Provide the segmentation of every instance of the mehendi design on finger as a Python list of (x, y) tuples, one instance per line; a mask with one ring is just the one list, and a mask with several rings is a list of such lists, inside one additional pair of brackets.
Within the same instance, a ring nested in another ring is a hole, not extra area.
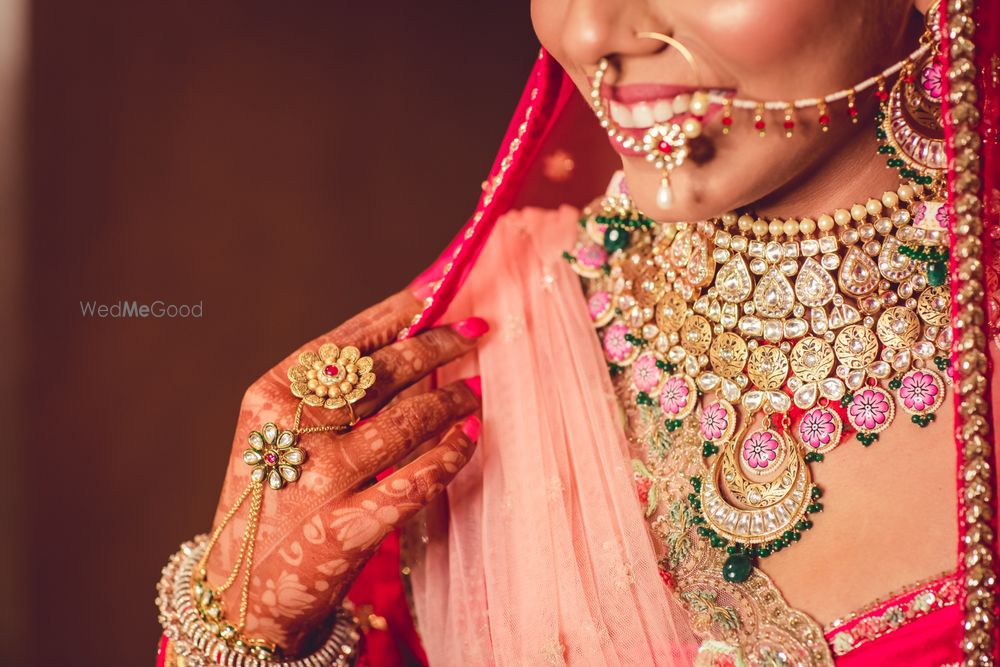
[(412, 493), (414, 485), (411, 481), (405, 478), (398, 478), (390, 481), (386, 481), (378, 485), (377, 490), (390, 497), (397, 498), (405, 497)]
[(446, 476), (450, 477), (450, 473), (448, 473), (445, 466), (440, 462), (435, 462), (432, 464), (424, 467), (414, 472), (413, 479), (416, 485), (419, 490), (422, 501), (426, 502), (434, 497), (444, 489), (445, 485), (442, 481), (442, 477)]
[(307, 592), (307, 587), (300, 582), (298, 574), (292, 573), (282, 570), (277, 578), (268, 578), (264, 580), (264, 589), (259, 598), (261, 605), (267, 609), (272, 617), (277, 618), (281, 617), (292, 618), (297, 617), (303, 610), (308, 608), (315, 602), (316, 598)]
[(315, 567), (319, 572), (328, 577), (338, 576), (347, 572), (350, 568), (350, 564), (348, 560), (339, 557), (319, 564)]
[(286, 547), (288, 548), (283, 547), (278, 550), (279, 555), (289, 566), (297, 566), (301, 565), (304, 556), (304, 552), (301, 545), (298, 541), (294, 541)]
[(442, 455), (442, 466), (446, 472), (453, 474), (457, 473), (460, 468), (465, 464), (466, 460), (465, 456), (454, 450), (450, 450)]
[(422, 371), (424, 367), (424, 360), (421, 356), (417, 354), (415, 350), (411, 348), (407, 348), (402, 351), (401, 356), (409, 365), (409, 370), (415, 373), (418, 373)]
[(364, 499), (359, 507), (341, 508), (333, 511), (334, 518), (330, 525), (335, 532), (335, 537), (341, 544), (345, 550), (366, 550), (375, 546), (392, 526), (391, 519), (388, 523), (384, 518), (398, 519), (398, 510), (394, 517), (391, 512), (387, 514), (373, 501)]
[(381, 450), (385, 447), (386, 441), (379, 429), (371, 429), (363, 430), (363, 438), (367, 441), (369, 451), (373, 452), (377, 452)]
[(311, 519), (303, 524), (302, 531), (303, 535), (307, 542), (314, 545), (323, 544), (326, 540), (326, 530), (321, 518), (314, 515)]

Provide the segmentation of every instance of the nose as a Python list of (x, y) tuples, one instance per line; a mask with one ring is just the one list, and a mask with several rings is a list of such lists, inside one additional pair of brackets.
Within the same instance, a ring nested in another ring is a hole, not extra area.
[(650, 12), (646, 0), (569, 0), (562, 30), (562, 49), (570, 60), (580, 66), (590, 66), (596, 64), (603, 56), (638, 56), (654, 54), (666, 47), (662, 42), (637, 37), (637, 32), (648, 31), (670, 32), (668, 28)]

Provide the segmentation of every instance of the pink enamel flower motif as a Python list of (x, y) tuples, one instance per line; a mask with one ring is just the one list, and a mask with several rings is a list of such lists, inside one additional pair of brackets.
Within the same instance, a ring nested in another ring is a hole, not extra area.
[(902, 384), (899, 390), (899, 395), (907, 409), (919, 412), (923, 411), (933, 406), (936, 402), (939, 390), (934, 378), (931, 374), (921, 371), (916, 371), (906, 375), (902, 380)]
[(702, 413), (700, 424), (701, 436), (707, 440), (715, 440), (721, 437), (729, 427), (729, 416), (721, 403), (717, 402), (708, 406)]
[(656, 389), (662, 376), (662, 371), (657, 365), (656, 357), (650, 353), (644, 353), (634, 363), (632, 367), (632, 375), (633, 383), (638, 390), (644, 392), (650, 392)]
[(935, 100), (940, 100), (943, 92), (942, 81), (942, 69), (940, 63), (935, 62), (924, 67), (921, 73), (921, 84), (929, 97)]
[(679, 376), (672, 376), (665, 383), (660, 393), (660, 405), (663, 412), (669, 416), (675, 416), (682, 413), (688, 405), (690, 398), (690, 390), (683, 378)]
[(596, 322), (602, 318), (608, 311), (611, 305), (611, 294), (607, 291), (598, 291), (591, 296), (588, 302), (589, 312), (592, 320)]
[(779, 443), (770, 432), (764, 431), (759, 431), (749, 436), (743, 443), (742, 455), (747, 464), (752, 468), (766, 468), (771, 462), (775, 460)]
[(881, 392), (866, 388), (861, 394), (856, 394), (850, 406), (849, 411), (852, 423), (858, 428), (869, 430), (874, 430), (884, 425), (889, 417), (890, 407), (886, 396)]
[(820, 408), (807, 412), (799, 426), (799, 433), (803, 442), (816, 449), (830, 444), (833, 436), (837, 429), (833, 415), (827, 410)]
[(578, 252), (576, 258), (578, 262), (587, 267), (592, 269), (599, 268), (607, 261), (608, 254), (604, 248), (596, 244), (592, 243), (585, 246)]
[(948, 209), (947, 205), (942, 205), (938, 207), (935, 216), (935, 218), (938, 223), (939, 227), (943, 229), (947, 229), (949, 220), (948, 213)]
[(629, 330), (626, 324), (620, 322), (610, 325), (605, 331), (604, 342), (605, 354), (610, 361), (617, 363), (625, 361), (633, 353), (633, 347), (625, 337)]

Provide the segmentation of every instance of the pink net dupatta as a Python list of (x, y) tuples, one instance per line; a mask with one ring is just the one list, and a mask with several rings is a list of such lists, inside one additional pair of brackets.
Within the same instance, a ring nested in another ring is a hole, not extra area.
[(477, 454), (448, 489), (447, 528), (429, 520), (430, 538), (423, 561), (412, 569), (418, 622), (431, 665), (564, 665), (690, 665), (695, 646), (658, 572), (650, 540), (632, 481), (624, 437), (606, 367), (575, 276), (559, 255), (575, 239), (577, 210), (566, 206), (557, 211), (522, 210), (502, 218), (445, 317), (450, 320), (478, 314), (495, 327), (479, 349), (478, 360), (454, 365), (440, 375), (445, 382), (479, 371), (483, 380), (484, 428)]
[(679, 607), (671, 599), (657, 569), (653, 548), (632, 481), (624, 435), (604, 360), (576, 277), (560, 256), (576, 237), (578, 212), (567, 205), (556, 211), (535, 209), (508, 212), (512, 203), (523, 194), (536, 153), (569, 99), (577, 94), (553, 60), (541, 54), (474, 217), (437, 264), (417, 280), (419, 284), (433, 283), (434, 293), (409, 335), (443, 318), (450, 322), (473, 314), (486, 318), (492, 328), (475, 358), (454, 364), (439, 374), (441, 383), (480, 372), (484, 397), (484, 428), (476, 455), (449, 487), (445, 507), (430, 508), (426, 522), (428, 537), (422, 556), (410, 566), (417, 620), (430, 665), (690, 665), (697, 647)]

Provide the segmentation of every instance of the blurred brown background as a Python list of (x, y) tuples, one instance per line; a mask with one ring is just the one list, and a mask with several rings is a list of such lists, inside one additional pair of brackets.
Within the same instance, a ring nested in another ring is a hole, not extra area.
[[(160, 567), (178, 544), (209, 525), (242, 391), (256, 376), (297, 345), (398, 288), (428, 263), (468, 216), (536, 53), (526, 2), (357, 3), (323, 1), (75, 2), (0, 0), (4, 65), (2, 110), (3, 332), (4, 477), (0, 664), (7, 665), (152, 665), (158, 635), (153, 598)], [(103, 319), (82, 317), (80, 302), (132, 300), (204, 305), (203, 319)]]

